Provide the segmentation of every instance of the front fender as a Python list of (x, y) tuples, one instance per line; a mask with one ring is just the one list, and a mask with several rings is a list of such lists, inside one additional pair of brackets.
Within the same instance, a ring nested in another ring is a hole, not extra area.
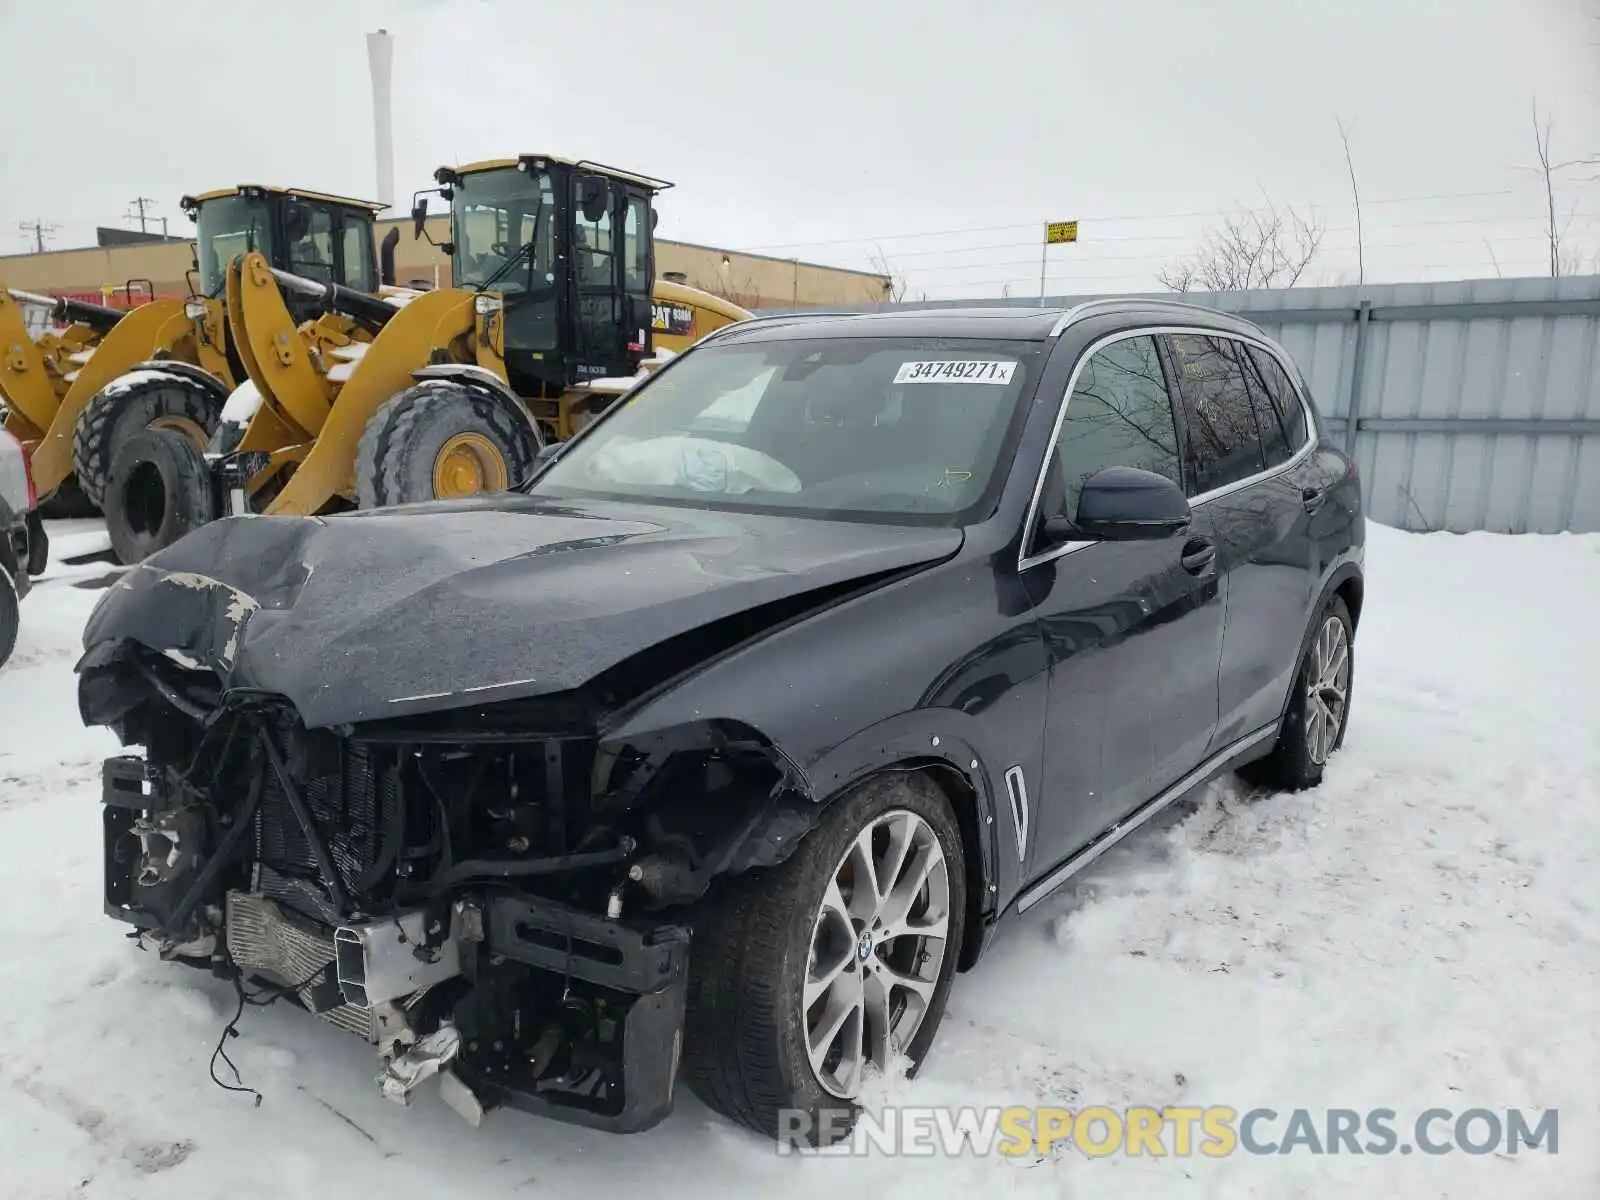
[(225, 403), (230, 394), (230, 389), (225, 382), (200, 366), (181, 360), (169, 359), (154, 359), (138, 363), (129, 370), (138, 371), (143, 370), (161, 372), (181, 377), (202, 387), (220, 403)]

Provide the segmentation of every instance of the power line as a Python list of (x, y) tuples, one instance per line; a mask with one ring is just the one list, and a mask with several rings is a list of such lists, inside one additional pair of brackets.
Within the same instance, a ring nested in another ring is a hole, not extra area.
[[(1032, 289), (1037, 286), (1036, 278), (1018, 275), (1008, 277), (971, 281), (967, 280), (917, 285), (917, 292), (949, 291), (953, 289), (962, 295), (971, 295), (973, 289), (1012, 286)], [(1111, 274), (1074, 274), (1064, 277), (1059, 274), (1050, 277), (1046, 285), (1057, 289), (1083, 283), (1133, 280), (1150, 277), (1148, 273), (1130, 270)], [(1463, 264), (1458, 263), (1425, 263), (1405, 268), (1414, 271), (1441, 271), (1460, 272)], [(1545, 259), (1501, 260), (1502, 268), (1523, 266), (1532, 267), (1549, 265)], [(1152, 279), (1152, 290), (1164, 290)], [(1368, 283), (1384, 281), (1369, 279)]]
[(18, 221), (18, 230), (26, 237), (31, 235), (35, 245), (35, 253), (43, 253), (46, 248), (46, 238), (61, 228), (57, 224), (47, 223), (40, 219), (30, 222)]
[(141, 233), (147, 233), (147, 223), (153, 221), (159, 221), (161, 225), (161, 233), (163, 237), (167, 237), (167, 218), (147, 215), (147, 207), (154, 206), (157, 202), (153, 198), (143, 197), (135, 197), (130, 203), (130, 211), (124, 214), (126, 218), (138, 221)]
[[(1031, 221), (988, 226), (973, 226), (900, 233), (892, 233), (785, 243), (756, 244), (742, 247), (744, 251), (761, 252), (784, 249), (818, 247), (914, 239), (1041, 228), (1043, 221)], [(1092, 222), (1103, 224), (1200, 218), (1269, 211), (1269, 206), (1242, 206), (1237, 208), (1158, 213), (1089, 215), (1079, 218), (1084, 223)], [(1531, 184), (1516, 188), (1487, 191), (1446, 193), (1418, 196), (1380, 198), (1363, 201), (1364, 207), (1455, 200), (1527, 195), (1538, 190)], [(1341, 200), (1314, 202), (1298, 206), (1309, 209), (1339, 207), (1348, 202)], [(1280, 208), (1296, 207), (1285, 203)]]

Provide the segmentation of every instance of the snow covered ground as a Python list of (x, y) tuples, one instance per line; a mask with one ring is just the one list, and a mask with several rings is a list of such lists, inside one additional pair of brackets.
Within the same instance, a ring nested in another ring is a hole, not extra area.
[[(357, 1040), (286, 1007), (249, 1013), (231, 1053), (265, 1105), (219, 1091), (207, 1080), (207, 1060), (232, 1007), (231, 991), (197, 973), (142, 956), (101, 913), (98, 760), (116, 748), (109, 733), (79, 727), (70, 664), (104, 564), (59, 565), (26, 603), (20, 650), (0, 679), (0, 1196), (38, 1198), (666, 1196), (962, 1195), (1271, 1197), (1600, 1196), (1600, 710), (1599, 537), (1416, 536), (1372, 528), (1352, 728), (1321, 789), (1245, 802), (1231, 783), (1214, 784), (1164, 827), (1144, 832), (1012, 930), (975, 972), (958, 980), (945, 1026), (922, 1077), (886, 1088), (901, 1103), (1176, 1104), (1397, 1110), (1401, 1122), (1427, 1108), (1560, 1108), (1560, 1155), (1167, 1158), (927, 1159), (797, 1160), (724, 1124), (683, 1093), (674, 1117), (651, 1133), (621, 1139), (500, 1112), (474, 1133), (430, 1094), (407, 1112), (378, 1098), (370, 1056)], [(57, 529), (57, 559), (104, 545), (92, 525)]]

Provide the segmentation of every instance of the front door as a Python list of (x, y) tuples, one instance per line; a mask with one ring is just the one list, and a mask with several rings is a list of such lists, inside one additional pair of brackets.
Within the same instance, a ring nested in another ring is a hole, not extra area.
[[(1191, 530), (1153, 541), (1069, 542), (1024, 558), (1022, 575), (1037, 612), (1050, 663), (1049, 700), (1031, 875), (1041, 875), (1150, 798), (1202, 758), (1217, 723), (1217, 673), (1223, 626), (1222, 579), (1206, 544)], [(1156, 337), (1132, 332), (1098, 343), (1077, 374), (1046, 472), (1038, 520), (1052, 514), (1073, 517), (1084, 480), (1108, 466), (1136, 467), (1182, 482), (1178, 432)]]
[(589, 378), (630, 374), (627, 344), (635, 338), (625, 327), (629, 313), (624, 302), (619, 229), (625, 218), (621, 203), (621, 191), (605, 176), (574, 171), (571, 176), (573, 310), (575, 339), (569, 370), (575, 383)]

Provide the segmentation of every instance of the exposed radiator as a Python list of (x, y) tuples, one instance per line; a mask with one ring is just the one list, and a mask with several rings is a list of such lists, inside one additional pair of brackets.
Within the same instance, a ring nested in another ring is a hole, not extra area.
[[(269, 717), (264, 725), (294, 779), (346, 893), (354, 892), (380, 856), (385, 831), (393, 819), (399, 798), (393, 772), (378, 770), (367, 747), (322, 732), (308, 733), (287, 715)], [(288, 906), (324, 921), (337, 919), (318, 871), (316, 857), (275, 773), (269, 766), (255, 828), (255, 859), (284, 880), (277, 886), (262, 885)]]
[[(333, 937), (284, 912), (275, 901), (259, 894), (229, 891), (226, 900), (226, 933), (229, 952), (234, 964), (248, 974), (264, 977), (269, 983), (292, 985), (304, 982), (335, 961)], [(326, 986), (318, 989), (304, 988), (297, 992), (302, 1004), (328, 1022), (373, 1041), (374, 1035), (371, 1012), (350, 1005), (318, 1003), (329, 992)], [(328, 970), (323, 979), (333, 981), (335, 972)]]

